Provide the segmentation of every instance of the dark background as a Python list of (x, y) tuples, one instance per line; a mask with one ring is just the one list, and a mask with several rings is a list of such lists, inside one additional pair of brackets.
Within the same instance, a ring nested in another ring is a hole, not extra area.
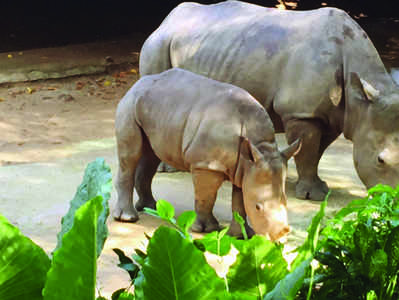
[[(163, 0), (155, 1), (139, 1), (135, 0), (125, 1), (78, 1), (74, 0), (66, 1), (45, 1), (34, 0), (30, 1), (0, 1), (0, 52), (17, 51), (41, 47), (59, 46), (68, 44), (112, 39), (124, 36), (136, 35), (139, 39), (146, 36), (156, 29), (169, 12), (178, 4), (184, 1), (167, 1)], [(398, 24), (399, 11), (395, 4), (399, 0), (375, 0), (371, 1), (363, 0), (290, 0), (297, 5), (296, 9), (308, 9), (317, 8), (325, 5), (338, 7), (344, 9), (361, 23), (366, 20), (382, 18), (390, 25)], [(279, 2), (274, 0), (265, 0), (261, 1), (247, 1), (267, 6), (275, 6)], [(197, 1), (204, 4), (215, 3), (220, 1)]]

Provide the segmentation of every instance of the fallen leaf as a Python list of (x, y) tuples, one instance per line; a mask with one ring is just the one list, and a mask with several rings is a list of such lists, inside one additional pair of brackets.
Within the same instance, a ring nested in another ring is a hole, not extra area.
[(14, 58), (13, 57), (13, 55), (11, 54), (9, 54), (6, 56), (10, 59)]
[(36, 91), (35, 90), (35, 89), (30, 87), (26, 87), (26, 93), (31, 94)]
[(47, 90), (52, 91), (54, 91), (58, 89), (55, 87), (48, 87)]
[(85, 85), (85, 83), (80, 81), (78, 81), (77, 83), (76, 81), (76, 85), (75, 89), (77, 90), (81, 90)]
[(106, 87), (107, 87), (111, 85), (112, 84), (111, 81), (107, 80), (106, 81), (105, 80), (103, 84), (105, 88)]
[(136, 69), (132, 69), (131, 68), (130, 73), (137, 75), (137, 70)]
[(0, 102), (2, 102), (6, 100), (4, 98), (0, 98)]
[(19, 52), (18, 55), (22, 56), (23, 54), (23, 52)]

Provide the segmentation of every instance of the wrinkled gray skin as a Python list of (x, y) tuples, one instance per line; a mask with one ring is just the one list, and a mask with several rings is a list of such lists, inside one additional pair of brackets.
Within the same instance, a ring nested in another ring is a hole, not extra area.
[(228, 1), (212, 5), (201, 5), (194, 3), (183, 3), (174, 9), (155, 32), (144, 42), (140, 59), (140, 71), (142, 75), (157, 73), (172, 67), (179, 67), (221, 81), (230, 83), (245, 89), (264, 106), (272, 119), (276, 132), (286, 132), (288, 143), (302, 137), (302, 149), (295, 158), (298, 174), (296, 189), (296, 198), (323, 200), (328, 190), (327, 184), (318, 177), (318, 163), (325, 149), (343, 132), (345, 137), (353, 142), (354, 148), (353, 154), (355, 166), (359, 176), (367, 188), (381, 182), (394, 186), (398, 183), (399, 163), (398, 142), (399, 90), (385, 68), (376, 50), (366, 34), (344, 11), (334, 8), (324, 8), (307, 11), (283, 11), (235, 1)]
[[(274, 241), (289, 232), (287, 221), (285, 183), (287, 159), (298, 150), (300, 142), (296, 142), (280, 153), (275, 142), (273, 125), (264, 108), (250, 95), (240, 88), (213, 80), (181, 69), (172, 69), (160, 74), (142, 77), (127, 93), (118, 105), (115, 122), (119, 164), (119, 170), (116, 183), (118, 198), (114, 214), (116, 220), (135, 222), (138, 218), (137, 210), (147, 207), (156, 208), (151, 189), (151, 183), (159, 163), (163, 161), (180, 170), (191, 171), (194, 185), (196, 221), (192, 229), (198, 232), (208, 232), (218, 229), (219, 225), (212, 212), (217, 192), (224, 180), (233, 182), (232, 210), (237, 212), (245, 219), (247, 215), (255, 232), (264, 235), (269, 235)], [(229, 234), (238, 235), (242, 232), (237, 223), (232, 222)], [(132, 196), (134, 186), (140, 198), (134, 208)]]

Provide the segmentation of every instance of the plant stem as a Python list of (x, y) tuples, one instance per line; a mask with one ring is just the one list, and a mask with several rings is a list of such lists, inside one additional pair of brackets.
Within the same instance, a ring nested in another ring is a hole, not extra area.
[(310, 280), (309, 287), (306, 300), (310, 300), (311, 295), (312, 291), (313, 281), (314, 283), (314, 272), (315, 270), (312, 264), (310, 262), (311, 270), (311, 275)]

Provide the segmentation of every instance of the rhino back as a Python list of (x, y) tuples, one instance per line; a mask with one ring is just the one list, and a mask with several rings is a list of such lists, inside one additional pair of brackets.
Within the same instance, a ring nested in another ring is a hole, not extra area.
[(248, 128), (258, 140), (274, 141), (274, 133), (272, 124), (264, 110), (246, 91), (231, 85), (222, 83), (179, 69), (173, 69), (156, 75), (145, 76), (140, 80), (144, 83), (135, 88), (145, 90), (135, 104), (135, 115), (136, 121), (144, 131), (154, 151), (160, 159), (180, 169), (189, 170), (193, 165), (212, 168), (227, 172), (234, 169), (237, 157), (239, 138), (242, 134), (243, 125), (249, 117), (257, 113), (261, 115), (258, 125), (253, 121), (249, 122)]
[[(168, 62), (170, 66), (184, 68), (220, 81), (228, 82), (246, 89), (270, 111), (276, 111), (283, 119), (319, 117), (329, 123), (340, 123), (341, 119), (334, 120), (337, 109), (330, 100), (330, 91), (338, 86), (342, 89), (348, 72), (368, 70), (385, 70), (376, 50), (362, 29), (344, 12), (338, 9), (326, 8), (309, 11), (282, 11), (236, 1), (228, 1), (212, 5), (184, 4), (177, 7), (152, 36), (151, 40), (162, 40), (167, 47), (169, 55)], [(154, 70), (150, 68), (144, 71), (150, 73)], [(143, 59), (140, 64), (149, 64)], [(143, 47), (143, 53), (148, 51)], [(164, 58), (154, 58), (158, 61)]]

